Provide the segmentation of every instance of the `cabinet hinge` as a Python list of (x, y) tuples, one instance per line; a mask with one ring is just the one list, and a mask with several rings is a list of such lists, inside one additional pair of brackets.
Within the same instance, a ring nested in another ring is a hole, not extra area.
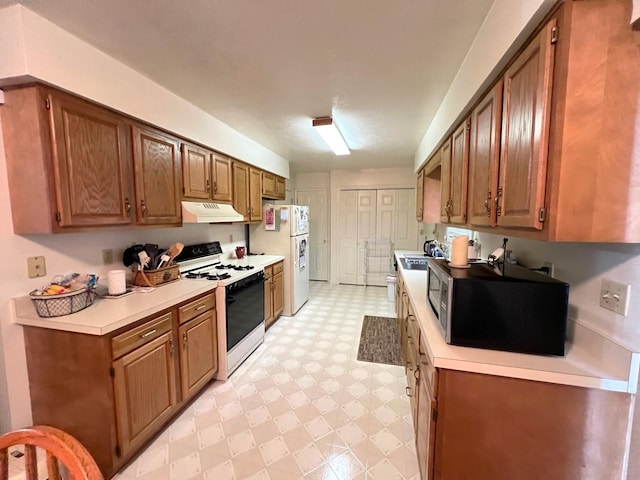
[(115, 370), (114, 368), (110, 368), (110, 372), (109, 373), (111, 378), (115, 378)]
[(49, 98), (46, 98), (45, 101), (45, 106), (48, 111), (51, 107), (51, 103)]
[(116, 445), (115, 448), (115, 453), (117, 457), (120, 457), (121, 455), (121, 450), (119, 445)]
[(59, 211), (56, 211), (55, 216), (57, 222), (60, 222), (61, 220), (61, 215)]
[(556, 26), (552, 28), (551, 35), (551, 44), (555, 44), (558, 42), (559, 38), (559, 27)]
[(541, 222), (545, 222), (546, 218), (546, 208), (540, 208), (539, 210), (538, 221)]
[(436, 408), (433, 408), (432, 411), (432, 421), (437, 421), (438, 413), (438, 412)]

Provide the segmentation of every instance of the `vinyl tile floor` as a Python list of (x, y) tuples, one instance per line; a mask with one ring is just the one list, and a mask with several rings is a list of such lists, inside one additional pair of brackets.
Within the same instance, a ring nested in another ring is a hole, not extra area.
[(356, 361), (363, 315), (395, 317), (394, 303), (388, 301), (386, 288), (327, 284), (323, 282), (311, 282), (310, 299), (295, 316), (280, 318), (267, 332), (264, 344), (225, 382), (213, 382), (132, 462), (114, 478), (118, 480), (183, 480), (192, 479), (219, 480), (234, 479), (269, 480), (311, 479), (336, 480), (367, 479), (393, 480), (419, 479), (409, 400), (405, 393), (406, 383), (404, 367)]

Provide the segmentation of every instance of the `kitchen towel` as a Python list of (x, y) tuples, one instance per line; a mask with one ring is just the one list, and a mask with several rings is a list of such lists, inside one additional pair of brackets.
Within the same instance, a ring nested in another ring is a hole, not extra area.
[(109, 295), (118, 295), (122, 294), (126, 292), (126, 274), (125, 270), (112, 270), (108, 272), (108, 291)]
[(468, 263), (468, 249), (469, 237), (466, 235), (459, 235), (454, 237), (452, 241), (452, 249), (451, 260), (450, 262), (452, 266), (466, 266)]

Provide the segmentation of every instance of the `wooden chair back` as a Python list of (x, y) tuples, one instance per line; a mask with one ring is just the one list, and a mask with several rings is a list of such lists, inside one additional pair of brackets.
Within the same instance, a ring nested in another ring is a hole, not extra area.
[(104, 480), (102, 475), (94, 460), (87, 450), (77, 439), (65, 432), (56, 428), (48, 426), (35, 426), (10, 432), (0, 436), (0, 480), (8, 480), (8, 466), (10, 451), (10, 447), (24, 445), (25, 480), (38, 480), (38, 467), (36, 447), (45, 451), (48, 480), (62, 480), (59, 466), (63, 464), (69, 475), (69, 480)]

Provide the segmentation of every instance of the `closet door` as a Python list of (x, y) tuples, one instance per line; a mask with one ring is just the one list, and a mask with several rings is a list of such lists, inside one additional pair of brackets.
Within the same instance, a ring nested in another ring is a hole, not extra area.
[(394, 235), (392, 238), (395, 250), (407, 250), (414, 251), (418, 250), (418, 223), (415, 216), (416, 206), (416, 197), (414, 189), (397, 189), (395, 193), (394, 226)]
[(364, 284), (364, 239), (376, 236), (376, 190), (344, 190), (340, 192), (338, 226), (339, 224), (339, 245), (338, 249), (339, 261), (339, 268), (338, 279), (339, 283), (352, 284)]

